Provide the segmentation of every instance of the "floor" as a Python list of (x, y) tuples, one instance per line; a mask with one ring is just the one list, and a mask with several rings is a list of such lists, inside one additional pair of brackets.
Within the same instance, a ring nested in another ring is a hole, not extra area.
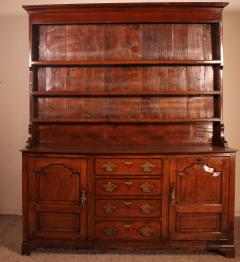
[(78, 262), (120, 262), (171, 262), (188, 262), (192, 261), (197, 262), (214, 261), (212, 262), (233, 261), (240, 261), (240, 217), (236, 218), (236, 234), (235, 232), (236, 240), (236, 258), (232, 259), (228, 259), (218, 254), (207, 252), (190, 252), (168, 251), (142, 252), (113, 252), (81, 251), (57, 249), (40, 249), (32, 253), (30, 257), (22, 256), (20, 254), (20, 250), (22, 234), (21, 217), (19, 216), (0, 215), (0, 262)]

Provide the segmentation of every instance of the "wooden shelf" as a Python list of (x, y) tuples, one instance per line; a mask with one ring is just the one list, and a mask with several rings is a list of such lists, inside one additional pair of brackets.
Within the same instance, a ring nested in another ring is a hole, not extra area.
[(36, 97), (89, 97), (93, 96), (97, 97), (106, 96), (117, 96), (115, 97), (124, 96), (130, 97), (143, 96), (195, 96), (216, 95), (220, 95), (222, 91), (141, 91), (132, 92), (124, 91), (120, 92), (110, 91), (89, 92), (77, 91), (34, 91), (33, 90), (32, 95)]
[(141, 154), (190, 154), (195, 153), (199, 154), (204, 153), (233, 153), (237, 151), (237, 150), (230, 148), (226, 148), (218, 146), (210, 145), (189, 145), (185, 146), (177, 145), (174, 146), (170, 144), (166, 146), (157, 146), (153, 147), (143, 146), (103, 146), (85, 146), (79, 145), (71, 146), (43, 145), (39, 145), (29, 148), (25, 147), (22, 151), (24, 152), (43, 153), (54, 153), (75, 154), (73, 153), (82, 154), (134, 154), (132, 155)]
[(201, 122), (217, 122), (222, 120), (219, 118), (206, 118), (186, 119), (182, 119), (178, 118), (172, 119), (125, 119), (112, 119), (108, 118), (96, 119), (88, 119), (68, 118), (58, 118), (60, 119), (52, 118), (45, 118), (47, 119), (41, 118), (32, 118), (31, 121), (33, 123), (40, 123), (44, 124), (44, 123), (48, 124), (53, 123), (81, 123), (180, 123)]
[(31, 64), (33, 66), (102, 66), (123, 65), (222, 65), (222, 61), (220, 60), (105, 60), (101, 61), (97, 60), (75, 61), (66, 61), (62, 60), (64, 61), (32, 61)]

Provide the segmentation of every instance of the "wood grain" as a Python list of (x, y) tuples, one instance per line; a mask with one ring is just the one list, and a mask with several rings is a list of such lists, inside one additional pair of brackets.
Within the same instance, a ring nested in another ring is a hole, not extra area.
[[(143, 24), (138, 25), (124, 24), (114, 25), (106, 24), (104, 25), (57, 25), (53, 26), (49, 25), (41, 25), (40, 30), (39, 41), (41, 44), (39, 47), (39, 59), (48, 61), (55, 60), (118, 60), (122, 60), (126, 59), (131, 60), (144, 59), (155, 60), (159, 59), (174, 60), (182, 59), (197, 60), (212, 60), (211, 31), (211, 24), (190, 24), (186, 26), (183, 24)], [(161, 47), (154, 44), (160, 41), (162, 42)], [(203, 49), (203, 42), (206, 42)]]
[[(144, 144), (150, 147), (152, 146), (173, 145), (189, 145), (211, 144), (212, 141), (213, 123), (197, 123), (195, 124), (182, 124), (160, 125), (153, 125), (149, 124), (143, 125), (107, 125), (102, 124), (100, 125), (85, 125), (79, 126), (77, 125), (69, 127), (65, 125), (45, 125), (39, 126), (40, 134), (39, 142), (43, 145), (60, 145), (90, 146), (88, 145), (97, 146), (105, 145), (109, 147), (112, 146), (141, 146)], [(98, 131), (102, 129), (102, 133)]]
[(180, 91), (193, 90), (210, 91), (214, 90), (213, 82), (214, 76), (213, 66), (190, 66), (186, 67), (182, 66), (150, 66), (146, 67), (138, 66), (131, 66), (125, 67), (121, 66), (111, 67), (106, 67), (89, 67), (42, 67), (38, 69), (38, 86), (39, 90), (54, 91), (104, 91), (108, 92), (119, 91), (156, 91)]
[(223, 59), (222, 12), (227, 3), (142, 3), (24, 6), (29, 14), (29, 34), (30, 50), (29, 55), (30, 77), (30, 117), (28, 147), (23, 150), (23, 233), (22, 254), (30, 255), (31, 251), (39, 247), (114, 249), (161, 249), (216, 250), (228, 257), (234, 257), (234, 165), (235, 149), (228, 148), (224, 135), (222, 107), (223, 90), (222, 81)]
[(80, 98), (82, 99), (74, 98), (39, 98), (38, 101), (39, 105), (38, 116), (40, 118), (68, 118), (91, 119), (95, 120), (100, 119), (127, 119), (131, 120), (138, 119), (178, 119), (188, 119), (214, 118), (214, 102), (213, 97), (207, 97), (201, 96), (199, 97), (179, 97), (137, 98)]

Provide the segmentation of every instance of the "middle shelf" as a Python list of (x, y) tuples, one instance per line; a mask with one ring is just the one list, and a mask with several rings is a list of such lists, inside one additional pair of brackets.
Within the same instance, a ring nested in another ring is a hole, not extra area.
[(145, 122), (151, 122), (188, 121), (214, 121), (214, 119), (220, 117), (220, 111), (219, 104), (221, 96), (216, 97), (213, 95), (187, 95), (185, 94), (179, 97), (173, 94), (172, 96), (154, 96), (146, 93), (146, 96), (142, 96), (134, 94), (131, 96), (124, 94), (124, 96), (117, 94), (117, 96), (88, 96), (62, 96), (62, 95), (39, 96), (32, 98), (33, 105), (31, 114), (35, 122), (40, 119), (52, 121), (57, 118), (65, 120), (65, 119), (69, 122), (73, 121), (88, 122), (127, 122), (141, 122), (142, 119)]
[(85, 91), (33, 91), (31, 94), (35, 97), (87, 97), (96, 96), (96, 97), (100, 96), (106, 97), (117, 96), (124, 96), (128, 97), (129, 96), (133, 97), (142, 96), (196, 96), (217, 95), (221, 95), (221, 91), (132, 91), (134, 92), (128, 91), (93, 91), (89, 92)]
[(55, 60), (57, 61), (51, 60), (53, 61), (33, 61), (31, 62), (31, 66), (103, 66), (124, 65), (128, 66), (133, 65), (167, 65), (208, 65), (217, 65), (221, 66), (223, 61), (219, 60), (89, 60), (83, 61), (67, 60), (69, 61), (63, 60)]
[(32, 118), (31, 121), (33, 123), (39, 123), (44, 124), (44, 123), (48, 124), (61, 123), (109, 123), (159, 123), (184, 123), (205, 122), (219, 122), (222, 120), (219, 118), (194, 118), (196, 119), (184, 118), (164, 119), (155, 119), (151, 118), (151, 119), (147, 118), (143, 119), (130, 119), (126, 118), (114, 119), (107, 118), (95, 119), (89, 119), (69, 118), (40, 118)]

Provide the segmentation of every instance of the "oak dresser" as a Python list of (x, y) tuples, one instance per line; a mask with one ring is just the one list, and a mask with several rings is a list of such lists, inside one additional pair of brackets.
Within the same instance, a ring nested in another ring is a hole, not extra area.
[(223, 90), (222, 79), (223, 63), (222, 12), (227, 3), (220, 2), (214, 3), (200, 2), (196, 3), (144, 3), (47, 5), (23, 6), (29, 15), (30, 48), (29, 57), (30, 81), (30, 119), (28, 144), (23, 150), (23, 233), (22, 254), (27, 254), (39, 247), (54, 247), (84, 249), (166, 249), (213, 250), (234, 258), (234, 188), (235, 150), (228, 147), (224, 134), (222, 111)]

